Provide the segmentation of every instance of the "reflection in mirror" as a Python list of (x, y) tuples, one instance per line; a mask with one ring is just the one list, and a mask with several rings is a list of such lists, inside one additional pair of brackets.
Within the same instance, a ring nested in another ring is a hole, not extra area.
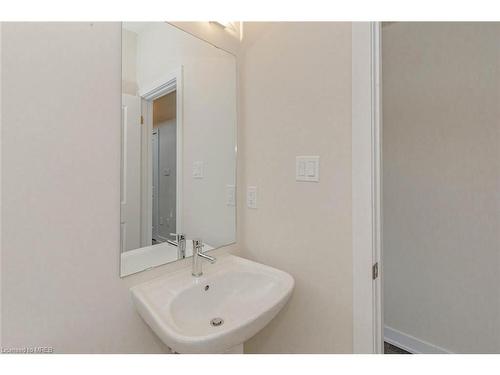
[(159, 22), (128, 22), (123, 24), (122, 35), (122, 146), (121, 171), (121, 277), (192, 255), (192, 239), (202, 239), (204, 251), (234, 243), (236, 234), (236, 64), (234, 56), (167, 23)]

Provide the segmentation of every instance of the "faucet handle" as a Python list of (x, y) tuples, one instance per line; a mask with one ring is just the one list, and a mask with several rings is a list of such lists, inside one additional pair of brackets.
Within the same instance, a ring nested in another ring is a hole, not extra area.
[(194, 257), (200, 257), (208, 261), (212, 264), (216, 262), (216, 258), (203, 253), (202, 247), (204, 246), (202, 240), (198, 239), (194, 239), (193, 242), (193, 251)]
[(177, 241), (185, 240), (185, 234), (179, 233), (170, 233), (170, 236), (174, 236), (175, 237)]
[(197, 250), (200, 254), (201, 252), (202, 254), (204, 245), (201, 239), (193, 239), (193, 252)]

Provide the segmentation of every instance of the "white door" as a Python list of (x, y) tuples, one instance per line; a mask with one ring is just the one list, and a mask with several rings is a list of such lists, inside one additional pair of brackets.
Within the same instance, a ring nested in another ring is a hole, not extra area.
[(141, 179), (141, 102), (138, 96), (122, 94), (122, 141), (121, 174), (122, 178), (121, 183), (121, 224), (122, 237), (121, 252), (139, 248), (140, 246), (141, 202), (141, 187), (140, 183)]

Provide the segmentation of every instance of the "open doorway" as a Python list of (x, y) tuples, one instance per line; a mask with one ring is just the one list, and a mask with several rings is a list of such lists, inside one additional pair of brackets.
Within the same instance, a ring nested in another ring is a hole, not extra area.
[(352, 65), (353, 265), (353, 352), (358, 353), (384, 353), (384, 341), (412, 353), (500, 353), (500, 295), (496, 286), (500, 283), (499, 263), (500, 243), (499, 185), (500, 157), (499, 100), (500, 74), (498, 67), (500, 23), (390, 23), (383, 32), (381, 23), (354, 23), (352, 27)]
[(141, 144), (141, 246), (148, 246), (172, 240), (175, 233), (182, 233), (182, 175), (182, 167), (183, 99), (182, 67), (178, 68), (139, 92), (141, 100)]
[(171, 238), (170, 233), (176, 233), (177, 209), (177, 146), (176, 101), (176, 92), (175, 90), (153, 101), (152, 157), (152, 197), (153, 201), (152, 208), (152, 244), (164, 242)]
[(382, 196), (383, 302), (385, 342), (412, 353), (500, 353), (500, 304), (498, 262), (500, 252), (499, 221), (499, 205), (500, 135), (499, 115), (500, 71), (498, 67), (500, 23), (466, 22), (397, 22), (382, 25)]

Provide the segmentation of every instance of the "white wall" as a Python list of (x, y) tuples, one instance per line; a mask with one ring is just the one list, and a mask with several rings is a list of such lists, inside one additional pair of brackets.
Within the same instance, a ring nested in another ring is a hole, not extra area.
[(141, 114), (141, 103), (140, 98), (134, 95), (122, 94), (122, 121), (121, 138), (122, 142), (121, 177), (121, 211), (122, 252), (140, 248), (141, 232), (141, 218), (139, 214), (141, 209), (141, 130), (142, 130), (140, 122)]
[(483, 353), (500, 352), (500, 187), (500, 68), (500, 23), (394, 23), (383, 28), (383, 173), (385, 325), (453, 352), (464, 353)]
[(2, 154), (1, 189), (2, 251), (1, 255), (2, 343), (3, 347), (24, 346), (53, 346), (58, 353), (145, 353), (165, 352), (166, 348), (146, 326), (133, 308), (128, 289), (132, 285), (186, 265), (185, 260), (123, 279), (119, 279), (120, 161), (120, 109), (121, 101), (120, 80), (120, 23), (7, 23), (2, 25), (1, 101), (1, 144)]
[[(2, 102), (2, 65), (2, 24), (0, 21), (0, 210), (1, 208), (2, 186), (2, 150), (1, 133), (2, 125)], [(2, 289), (2, 242), (2, 216), (0, 213), (0, 346), (3, 346), (3, 336), (2, 332), (3, 322), (2, 316), (3, 306), (1, 295)]]
[(122, 28), (122, 91), (124, 94), (137, 95), (138, 86), (137, 85), (137, 63), (136, 59), (137, 49), (137, 34), (131, 31)]
[[(6, 24), (2, 33), (2, 106), (10, 109), (2, 113), (2, 268), (3, 346), (53, 345), (57, 352), (159, 352), (167, 350), (133, 310), (128, 292), (130, 286), (186, 264), (190, 260), (178, 262), (122, 279), (118, 278), (119, 257), (120, 73), (120, 24), (86, 24)], [(270, 325), (246, 345), (246, 351), (267, 353), (288, 352), (350, 352), (352, 348), (352, 303), (350, 147), (351, 75), (350, 24), (327, 23), (309, 24), (280, 23), (276, 24), (248, 24), (248, 37), (245, 41), (246, 65), (240, 74), (243, 81), (241, 117), (245, 120), (238, 135), (240, 141), (239, 160), (249, 161), (239, 165), (239, 200), (238, 235), (246, 256), (288, 271), (296, 278), (296, 289), (290, 303)], [(294, 183), (295, 155), (318, 153), (321, 157), (321, 182), (317, 184)], [(247, 183), (259, 186), (259, 210), (245, 209), (243, 190)], [(232, 246), (215, 252), (238, 251), (240, 247)], [(32, 90), (32, 86), (44, 88), (44, 95)], [(68, 86), (80, 89), (64, 91)]]
[[(142, 29), (137, 38), (137, 80), (139, 87), (147, 87), (170, 72), (183, 66), (183, 98), (184, 114), (182, 127), (183, 137), (183, 186), (182, 231), (190, 238), (199, 237), (212, 246), (221, 246), (235, 241), (236, 219), (235, 208), (226, 204), (226, 186), (236, 184), (236, 166), (235, 151), (237, 111), (236, 60), (234, 56), (194, 37), (169, 24), (158, 22)], [(204, 161), (204, 179), (194, 179), (192, 175), (193, 161)]]
[[(244, 43), (240, 52), (243, 62), (240, 78), (242, 105), (241, 142), (239, 146), (243, 186), (254, 185), (258, 187), (258, 209), (248, 209), (242, 204), (238, 218), (243, 228), (239, 241), (244, 256), (287, 271), (295, 278), (296, 286), (290, 302), (271, 324), (245, 345), (245, 351), (252, 353), (348, 353), (352, 351), (352, 266), (351, 221), (351, 23), (244, 23)], [(296, 183), (295, 178), (295, 159), (296, 155), (321, 155), (320, 183)]]

